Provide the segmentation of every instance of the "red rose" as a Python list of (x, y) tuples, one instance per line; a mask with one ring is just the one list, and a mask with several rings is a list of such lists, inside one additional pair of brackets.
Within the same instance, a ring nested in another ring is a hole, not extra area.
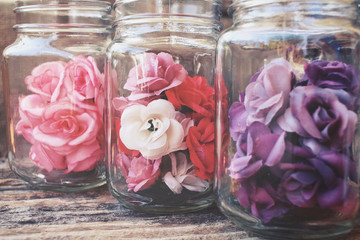
[(215, 159), (214, 152), (214, 133), (215, 127), (214, 122), (211, 122), (208, 118), (203, 118), (198, 125), (190, 128), (188, 134), (186, 141), (190, 154), (190, 158), (195, 167), (195, 174), (200, 178), (205, 179), (209, 179), (213, 177), (214, 173), (214, 157)]
[(184, 82), (180, 85), (166, 91), (165, 93), (168, 99), (174, 106), (176, 110), (180, 110), (181, 106), (185, 106), (191, 109), (195, 112), (199, 114), (203, 117), (212, 118), (214, 114), (215, 104), (214, 97), (215, 91), (212, 87), (208, 85), (206, 79), (200, 76), (196, 76), (192, 78), (188, 76)]

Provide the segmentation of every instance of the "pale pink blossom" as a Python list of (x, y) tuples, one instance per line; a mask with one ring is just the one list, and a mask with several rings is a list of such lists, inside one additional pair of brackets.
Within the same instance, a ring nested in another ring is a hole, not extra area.
[(40, 142), (49, 146), (56, 151), (64, 154), (72, 152), (81, 144), (89, 144), (96, 140), (96, 138), (99, 128), (103, 124), (96, 113), (89, 111), (86, 112), (79, 108), (75, 109), (71, 103), (66, 101), (60, 101), (47, 105), (43, 113), (43, 122), (34, 128), (33, 134), (35, 139)]
[(265, 124), (269, 124), (273, 118), (285, 109), (289, 101), (289, 94), (291, 90), (293, 77), (294, 77), (290, 63), (283, 59), (279, 58), (272, 61), (268, 64), (258, 73), (252, 78), (246, 89), (244, 102), (246, 110), (248, 114), (247, 125), (249, 125), (253, 122), (261, 122)]
[(19, 101), (19, 114), (22, 120), (32, 127), (34, 127), (42, 122), (43, 110), (44, 112), (45, 107), (48, 103), (47, 101), (43, 99), (40, 95), (36, 94), (31, 94), (21, 98)]
[[(66, 63), (61, 61), (57, 61), (55, 62), (47, 62), (40, 65), (36, 67), (32, 70), (31, 74), (25, 78), (25, 82), (27, 85), (28, 90), (34, 93), (38, 94), (49, 102), (55, 90), (59, 83), (61, 75), (65, 69)], [(58, 92), (57, 97), (60, 95), (65, 95)]]
[(171, 164), (172, 168), (171, 172), (167, 172), (162, 179), (172, 192), (176, 194), (181, 194), (183, 187), (191, 191), (199, 192), (203, 192), (209, 188), (209, 183), (206, 181), (196, 176), (194, 170), (194, 165), (190, 162), (188, 162), (186, 155), (182, 152), (175, 153), (170, 153), (169, 156), (171, 160)]
[(87, 57), (79, 55), (75, 57), (68, 62), (61, 77), (60, 81), (53, 95), (51, 100), (54, 101), (59, 100), (59, 92), (66, 91), (68, 98), (77, 105), (83, 108), (92, 109), (97, 109), (98, 105), (102, 106), (104, 101), (103, 92), (104, 76), (99, 70), (95, 61), (91, 56)]
[(160, 95), (164, 91), (179, 85), (184, 82), (188, 74), (183, 66), (175, 63), (171, 55), (167, 53), (162, 52), (158, 54), (150, 53), (145, 53), (139, 64), (130, 70), (126, 84), (124, 85), (124, 89), (131, 91), (129, 98), (131, 100), (137, 100), (142, 98), (149, 97), (155, 95)]
[(126, 181), (128, 185), (128, 191), (132, 190), (135, 192), (148, 188), (155, 183), (155, 182), (159, 177), (160, 173), (160, 169), (161, 159), (151, 160), (143, 158), (145, 157), (140, 156), (140, 157), (132, 159), (130, 167), (128, 170), (128, 175)]
[(175, 115), (175, 119), (181, 124), (184, 130), (184, 136), (186, 137), (189, 131), (189, 129), (195, 125), (194, 122), (194, 120), (190, 118), (187, 118), (185, 114), (182, 113), (177, 111)]
[(124, 97), (116, 97), (118, 98), (114, 98), (112, 101), (113, 106), (116, 111), (123, 112), (127, 107), (138, 104), (146, 106), (149, 102), (145, 100), (141, 99), (133, 101), (130, 101), (128, 98)]
[(35, 142), (32, 146), (30, 150), (29, 156), (30, 158), (37, 166), (50, 172), (54, 170), (62, 170), (66, 169), (65, 157), (62, 155), (54, 152), (45, 145), (42, 144), (38, 142)]
[(15, 130), (17, 134), (21, 134), (27, 141), (33, 144), (35, 140), (34, 140), (32, 132), (33, 132), (33, 128), (43, 122), (42, 118), (43, 112), (47, 103), (47, 102), (41, 95), (35, 94), (31, 94), (23, 97), (19, 100), (19, 114), (21, 119), (16, 125)]
[(126, 108), (121, 115), (121, 127), (119, 133), (120, 138), (124, 145), (130, 150), (138, 150), (146, 159), (158, 159), (171, 152), (179, 150), (183, 150), (187, 148), (183, 141), (185, 135), (183, 127), (175, 118), (176, 112), (172, 104), (164, 99), (159, 99), (151, 102), (146, 106), (138, 104), (132, 105)]
[(65, 171), (66, 173), (73, 172), (78, 172), (90, 170), (94, 168), (102, 161), (104, 156), (104, 152), (100, 145), (98, 141), (96, 141), (91, 144), (87, 145), (81, 145), (73, 152), (69, 153), (66, 157), (67, 170)]

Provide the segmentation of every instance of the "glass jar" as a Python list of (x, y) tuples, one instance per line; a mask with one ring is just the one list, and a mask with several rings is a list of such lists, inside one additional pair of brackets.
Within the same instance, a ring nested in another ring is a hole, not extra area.
[(106, 152), (108, 185), (112, 194), (125, 206), (137, 210), (150, 213), (174, 213), (194, 211), (205, 208), (215, 202), (212, 190), (214, 170), (214, 140), (215, 92), (213, 82), (214, 75), (216, 42), (219, 32), (219, 2), (210, 0), (169, 1), (165, 0), (159, 1), (121, 0), (116, 2), (114, 7), (116, 15), (115, 27), (116, 31), (115, 37), (107, 52), (106, 105), (106, 130), (107, 148)]
[(106, 46), (110, 43), (111, 25), (111, 5), (105, 1), (86, 0), (82, 1), (66, 0), (47, 1), (35, 0), (18, 1), (15, 9), (17, 38), (14, 43), (6, 48), (3, 53), (4, 67), (4, 93), (6, 104), (9, 152), (8, 157), (11, 169), (21, 178), (38, 188), (49, 190), (69, 192), (88, 189), (105, 184), (106, 178), (104, 160), (104, 153), (105, 149), (103, 119), (104, 91), (104, 71)]
[(356, 25), (356, 5), (350, 1), (278, 0), (274, 1), (236, 0), (232, 5), (234, 25), (219, 37), (217, 50), (216, 105), (216, 147), (217, 151), (216, 186), (218, 197), (218, 205), (225, 215), (248, 230), (264, 236), (282, 239), (329, 239), (349, 232), (358, 219), (359, 198), (359, 123), (358, 119), (359, 107), (359, 31)]

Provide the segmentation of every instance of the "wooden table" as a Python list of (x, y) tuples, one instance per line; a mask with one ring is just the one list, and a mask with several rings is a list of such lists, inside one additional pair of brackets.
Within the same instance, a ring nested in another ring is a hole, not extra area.
[[(206, 210), (189, 214), (153, 216), (131, 211), (121, 206), (109, 193), (106, 186), (90, 191), (79, 193), (59, 193), (36, 190), (16, 177), (11, 171), (5, 158), (0, 160), (0, 240), (13, 239), (108, 239), (172, 239), (176, 240), (181, 239), (191, 240), (195, 239), (214, 240), (239, 239), (256, 240), (263, 239), (250, 235), (229, 221), (215, 206)], [(348, 236), (341, 238), (341, 240), (360, 240), (360, 223)]]

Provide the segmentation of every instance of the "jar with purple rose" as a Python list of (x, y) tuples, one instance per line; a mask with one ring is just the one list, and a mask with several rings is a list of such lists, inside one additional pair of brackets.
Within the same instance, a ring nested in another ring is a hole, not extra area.
[(220, 31), (219, 15), (220, 3), (216, 0), (194, 0), (184, 1), (152, 0), (148, 1), (132, 0), (118, 0), (114, 6), (116, 18), (114, 25), (116, 30), (115, 37), (107, 51), (106, 104), (106, 132), (107, 146), (106, 151), (108, 184), (111, 193), (123, 206), (140, 211), (155, 214), (165, 214), (196, 211), (213, 205), (214, 197), (212, 189), (214, 177), (215, 103), (214, 75), (216, 42)]
[(15, 42), (6, 48), (3, 53), (4, 93), (6, 104), (9, 154), (8, 159), (12, 170), (21, 178), (37, 188), (48, 190), (64, 192), (71, 192), (89, 189), (106, 184), (106, 179), (104, 159), (105, 145), (105, 135), (103, 119), (105, 66), (105, 50), (111, 39), (111, 4), (105, 1), (85, 0), (78, 1), (70, 0), (53, 1), (31, 0), (16, 1), (17, 6), (14, 10), (17, 22), (14, 28), (17, 34)]
[(217, 49), (216, 86), (216, 188), (218, 196), (218, 205), (222, 212), (237, 224), (252, 232), (266, 237), (284, 239), (327, 239), (349, 233), (359, 218), (359, 132), (360, 82), (359, 78), (360, 56), (359, 30), (356, 25), (357, 13), (357, 5), (351, 1), (313, 1), (279, 0), (271, 1), (235, 0), (231, 7), (234, 24), (220, 36)]

